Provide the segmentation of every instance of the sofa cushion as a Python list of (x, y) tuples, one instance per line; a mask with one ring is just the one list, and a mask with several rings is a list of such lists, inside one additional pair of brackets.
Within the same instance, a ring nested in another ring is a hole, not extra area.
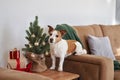
[(117, 60), (120, 60), (120, 25), (100, 25), (103, 33), (103, 36), (108, 36), (110, 40), (112, 47), (113, 52)]
[(113, 59), (111, 60), (115, 60), (115, 57), (112, 51), (112, 50), (109, 38), (107, 37), (94, 37), (96, 36), (89, 35), (88, 38), (88, 42), (91, 53), (95, 54), (95, 55), (107, 57)]

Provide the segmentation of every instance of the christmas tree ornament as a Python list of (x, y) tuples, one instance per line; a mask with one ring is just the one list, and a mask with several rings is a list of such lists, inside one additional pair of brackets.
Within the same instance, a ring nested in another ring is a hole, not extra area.
[(34, 38), (35, 36), (36, 35), (32, 34), (31, 37)]
[(49, 55), (48, 51), (46, 51), (45, 55)]
[(35, 54), (33, 53), (32, 52), (31, 57), (35, 57)]
[(35, 42), (34, 45), (37, 46), (39, 45), (39, 42)]
[(32, 48), (32, 46), (33, 45), (29, 44), (29, 47)]
[(44, 45), (45, 45), (45, 42), (41, 43)]

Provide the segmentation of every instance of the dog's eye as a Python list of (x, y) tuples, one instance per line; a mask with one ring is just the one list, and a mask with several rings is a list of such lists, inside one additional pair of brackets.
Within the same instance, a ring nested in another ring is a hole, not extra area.
[(58, 35), (55, 36), (58, 37)]
[(51, 33), (50, 36), (52, 35)]

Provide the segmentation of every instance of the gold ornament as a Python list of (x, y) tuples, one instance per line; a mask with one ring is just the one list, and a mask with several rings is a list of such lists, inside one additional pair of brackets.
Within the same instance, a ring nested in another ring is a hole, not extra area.
[(31, 57), (35, 57), (35, 54), (33, 53), (32, 52)]
[(45, 55), (49, 55), (48, 51), (47, 53), (46, 51)]
[(32, 46), (33, 45), (29, 44), (29, 47), (32, 48)]
[(41, 43), (44, 45), (45, 45), (45, 42)]
[(30, 36), (34, 38), (36, 36), (33, 34)]
[(37, 46), (40, 44), (37, 42), (35, 42), (34, 45)]

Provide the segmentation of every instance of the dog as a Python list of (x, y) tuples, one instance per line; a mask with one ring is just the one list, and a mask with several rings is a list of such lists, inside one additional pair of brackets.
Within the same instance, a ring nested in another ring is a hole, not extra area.
[(51, 65), (50, 69), (55, 69), (56, 65), (55, 67), (56, 61), (56, 57), (59, 57), (60, 59), (58, 70), (59, 71), (63, 71), (63, 65), (65, 57), (69, 56), (70, 55), (75, 52), (75, 56), (76, 55), (86, 54), (88, 52), (86, 50), (82, 48), (82, 46), (78, 41), (74, 40), (68, 40), (62, 39), (62, 36), (65, 35), (66, 31), (65, 30), (61, 30), (59, 31), (55, 30), (52, 26), (48, 25), (49, 31), (48, 29), (49, 37), (48, 41), (50, 45), (50, 52), (52, 60), (52, 67)]

